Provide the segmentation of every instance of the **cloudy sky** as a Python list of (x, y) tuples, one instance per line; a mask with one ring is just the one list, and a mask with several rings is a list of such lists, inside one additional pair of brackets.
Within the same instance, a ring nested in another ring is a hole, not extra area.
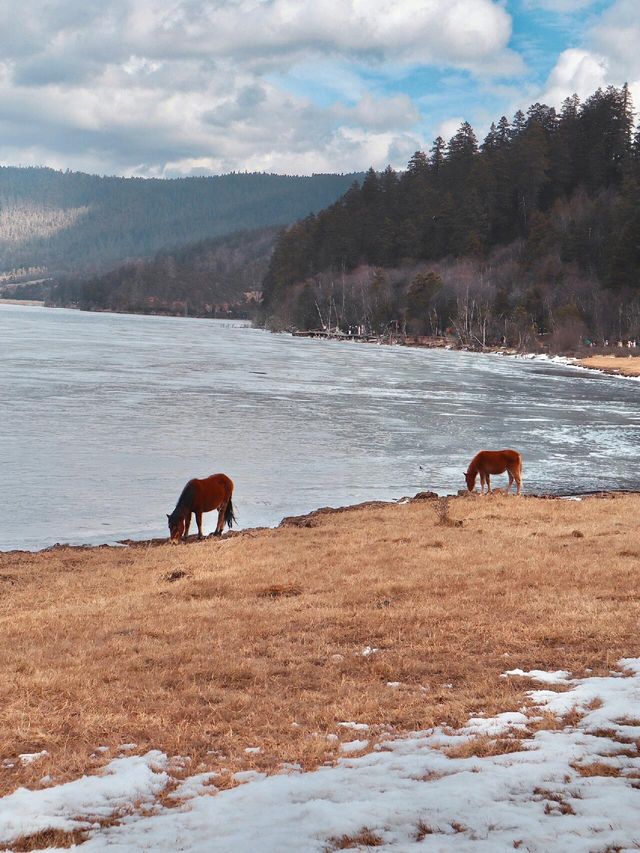
[(492, 120), (541, 100), (557, 106), (572, 91), (586, 97), (600, 85), (630, 83), (640, 108), (640, 18), (636, 0), (21, 0), (0, 0), (0, 165), (46, 165), (105, 174), (173, 177), (243, 170), (299, 174), (404, 166), (414, 150), (428, 148), (438, 132), (448, 139), (465, 118), (483, 135)]

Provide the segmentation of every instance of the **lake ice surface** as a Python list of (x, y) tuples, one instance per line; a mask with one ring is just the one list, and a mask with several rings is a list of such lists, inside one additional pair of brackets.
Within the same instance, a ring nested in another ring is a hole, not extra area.
[[(166, 535), (166, 519), (187, 479), (224, 471), (236, 481), (234, 497), (240, 528), (276, 524), (286, 515), (301, 514), (323, 505), (337, 506), (373, 499), (393, 499), (427, 489), (449, 494), (464, 486), (462, 473), (474, 453), (483, 448), (515, 447), (523, 453), (525, 491), (562, 493), (603, 489), (640, 489), (640, 383), (558, 365), (465, 353), (300, 339), (209, 320), (106, 314), (0, 305), (0, 549), (37, 549), (57, 542), (92, 543)], [(214, 530), (215, 514), (205, 515), (205, 533)], [(493, 485), (502, 486), (507, 477), (496, 477)]]

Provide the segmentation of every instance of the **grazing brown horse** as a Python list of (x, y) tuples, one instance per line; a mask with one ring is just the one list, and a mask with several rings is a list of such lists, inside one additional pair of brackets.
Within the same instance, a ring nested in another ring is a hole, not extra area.
[(475, 455), (465, 473), (467, 487), (470, 492), (474, 490), (477, 475), (480, 474), (481, 486), (481, 494), (484, 494), (484, 488), (486, 482), (488, 493), (491, 493), (490, 475), (508, 472), (509, 481), (506, 493), (510, 491), (514, 479), (517, 487), (517, 494), (521, 495), (522, 471), (522, 457), (518, 452), (512, 449), (505, 449), (496, 451), (483, 450)]
[(222, 472), (203, 479), (191, 479), (185, 486), (172, 513), (167, 516), (171, 542), (178, 542), (181, 537), (187, 538), (191, 520), (191, 514), (195, 513), (199, 539), (203, 539), (202, 528), (202, 513), (218, 509), (218, 518), (215, 532), (211, 535), (216, 536), (221, 536), (225, 522), (230, 529), (236, 520), (232, 503), (233, 481)]

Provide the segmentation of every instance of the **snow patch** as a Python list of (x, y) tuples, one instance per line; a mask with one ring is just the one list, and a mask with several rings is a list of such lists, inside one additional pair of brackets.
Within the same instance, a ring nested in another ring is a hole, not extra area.
[(501, 677), (513, 677), (513, 676), (530, 678), (545, 683), (553, 684), (556, 683), (566, 683), (570, 676), (569, 672), (565, 670), (558, 670), (550, 672), (539, 670), (535, 670), (525, 671), (521, 669), (515, 669), (504, 672)]
[(237, 781), (241, 783), (255, 782), (266, 778), (266, 774), (264, 773), (252, 770), (246, 771), (240, 771), (233, 774), (233, 778)]
[(345, 722), (339, 722), (338, 725), (340, 727), (360, 731), (368, 731), (370, 727), (367, 723), (360, 723), (347, 721)]
[(476, 717), (470, 718), (467, 724), (460, 731), (466, 735), (485, 735), (494, 736), (499, 735), (516, 730), (524, 731), (527, 727), (529, 720), (526, 714), (519, 712), (505, 712), (492, 718)]
[(220, 775), (215, 772), (202, 772), (186, 779), (172, 792), (168, 795), (170, 799), (181, 800), (191, 799), (206, 793), (212, 793), (217, 790), (211, 782)]
[(35, 753), (25, 753), (19, 755), (19, 759), (22, 765), (25, 766), (33, 763), (45, 757), (49, 754), (47, 750), (43, 750)]
[(354, 741), (347, 742), (340, 744), (340, 751), (347, 754), (361, 751), (367, 748), (369, 741), (367, 740), (352, 740)]
[[(441, 727), (377, 745), (378, 749), (357, 757), (349, 753), (368, 748), (366, 739), (341, 745), (346, 755), (335, 764), (309, 773), (282, 773), (268, 777), (254, 771), (236, 773), (234, 778), (247, 784), (215, 792), (214, 774), (200, 773), (180, 783), (181, 807), (147, 806), (167, 785), (167, 758), (159, 753), (115, 759), (102, 776), (82, 779), (42, 791), (20, 790), (0, 801), (0, 844), (45, 828), (91, 829), (82, 853), (146, 849), (161, 853), (182, 849), (211, 853), (300, 850), (316, 853), (326, 850), (332, 838), (358, 835), (365, 826), (379, 837), (387, 849), (413, 850), (420, 827), (430, 830), (421, 844), (427, 849), (441, 851), (565, 850), (577, 853), (609, 849), (635, 849), (640, 838), (638, 819), (640, 756), (628, 745), (639, 737), (640, 658), (620, 661), (621, 670), (606, 676), (577, 679), (531, 670), (546, 689), (531, 690), (528, 707), (489, 718), (475, 716), (457, 732)], [(560, 721), (577, 708), (580, 716), (571, 724), (540, 729), (541, 711)], [(116, 813), (125, 815), (118, 825), (99, 828), (95, 820)], [(495, 749), (474, 751), (473, 744), (480, 735), (483, 748), (494, 737)], [(551, 689), (553, 684), (563, 685), (563, 693)], [(590, 772), (601, 767), (608, 776)], [(137, 806), (147, 803), (145, 815)]]
[(164, 789), (169, 781), (169, 776), (164, 770), (167, 764), (167, 757), (159, 751), (152, 751), (143, 756), (134, 756), (112, 760), (105, 768), (102, 775), (81, 778), (61, 785), (33, 791), (21, 788), (0, 800), (0, 844), (9, 844), (22, 835), (31, 835), (44, 830), (55, 829), (65, 831), (91, 828), (97, 819), (111, 817), (115, 814), (134, 812), (134, 803), (150, 803)]

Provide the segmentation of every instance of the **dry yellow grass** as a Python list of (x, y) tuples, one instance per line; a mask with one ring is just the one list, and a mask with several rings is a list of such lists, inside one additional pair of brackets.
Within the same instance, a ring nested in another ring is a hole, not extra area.
[(615, 375), (620, 375), (636, 377), (640, 375), (640, 356), (625, 356), (592, 356), (582, 359), (578, 359), (577, 363), (584, 367), (598, 370)]
[[(0, 783), (5, 794), (20, 784), (36, 787), (47, 773), (57, 782), (93, 771), (116, 755), (121, 745), (135, 743), (137, 752), (157, 747), (172, 756), (189, 757), (184, 773), (205, 769), (222, 771), (220, 785), (234, 784), (231, 773), (248, 767), (272, 771), (288, 760), (310, 768), (336, 757), (339, 742), (363, 736), (337, 723), (355, 721), (371, 724), (370, 740), (439, 724), (462, 724), (471, 713), (518, 709), (530, 684), (526, 679), (500, 679), (500, 672), (515, 667), (607, 671), (619, 657), (639, 655), (640, 495), (622, 495), (573, 501), (496, 496), (451, 498), (445, 512), (441, 501), (423, 501), (316, 515), (292, 526), (185, 545), (86, 549), (62, 548), (36, 554), (0, 554)], [(43, 750), (50, 755), (24, 767), (16, 756)], [(380, 650), (365, 657), (367, 645)]]

